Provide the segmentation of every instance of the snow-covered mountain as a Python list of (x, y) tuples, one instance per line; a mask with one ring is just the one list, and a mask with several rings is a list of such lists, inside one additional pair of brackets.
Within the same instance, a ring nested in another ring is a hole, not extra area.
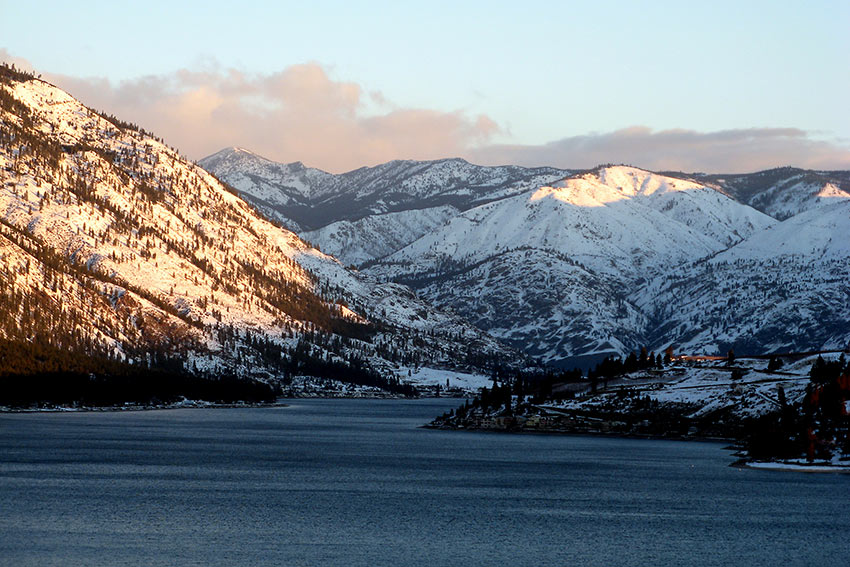
[(293, 230), (300, 231), (305, 229), (285, 211), (302, 211), (310, 208), (310, 198), (323, 187), (329, 186), (333, 182), (334, 176), (318, 169), (306, 168), (302, 163), (280, 164), (263, 158), (241, 148), (227, 148), (200, 161), (201, 166), (225, 180), (239, 191), (240, 195), (255, 206), (268, 217)]
[(712, 189), (692, 182), (669, 178), (629, 167), (609, 167), (568, 179), (557, 187), (542, 187), (470, 209), (452, 219), (442, 227), (380, 261), (385, 268), (372, 271), (396, 274), (408, 271), (434, 271), (443, 262), (464, 263), (479, 261), (506, 250), (529, 247), (556, 251), (602, 275), (620, 278), (638, 278), (667, 267), (718, 252), (773, 224), (773, 219)]
[(805, 211), (850, 198), (850, 171), (834, 171), (830, 172), (806, 170), (789, 167), (785, 167), (744, 175), (699, 175), (697, 179), (718, 188), (737, 199), (779, 220), (784, 220)]
[(850, 234), (850, 200), (844, 199), (828, 205), (810, 209), (771, 226), (708, 260), (681, 267), (654, 283), (659, 287), (644, 295), (644, 311), (655, 311), (650, 335), (655, 343), (675, 342), (687, 351), (721, 353), (733, 347), (739, 352), (787, 352), (820, 349), (844, 349), (850, 342), (850, 245), (846, 235)]
[(461, 159), (449, 159), (433, 161), (394, 161), (374, 167), (364, 167), (338, 176), (305, 167), (300, 163), (279, 164), (240, 148), (227, 148), (200, 161), (200, 165), (224, 180), (270, 218), (296, 231), (305, 238), (337, 256), (345, 263), (360, 264), (401, 248), (425, 234), (458, 212), (486, 202), (510, 196), (563, 179), (573, 172), (552, 168), (523, 168), (514, 166), (486, 167), (471, 164)]
[[(407, 283), (436, 304), (451, 307), (482, 329), (549, 363), (588, 364), (605, 356), (645, 346), (660, 350), (671, 344), (696, 352), (725, 353), (732, 346), (744, 352), (832, 347), (850, 339), (846, 285), (833, 278), (844, 275), (850, 256), (841, 245), (842, 210), (850, 201), (850, 174), (784, 168), (746, 175), (659, 174), (621, 165), (584, 172), (537, 169), (476, 167), (458, 159), (432, 162), (395, 162), (318, 180), (326, 186), (299, 190), (300, 199), (322, 211), (309, 217), (291, 205), (278, 219), (309, 227), (303, 237), (382, 280)], [(230, 149), (200, 162), (236, 187), (248, 198), (272, 178), (259, 175), (257, 163), (274, 164), (249, 153)], [(247, 183), (242, 168), (258, 175)], [(227, 155), (228, 169), (215, 165)]]
[[(41, 341), (69, 350), (79, 350), (137, 364), (166, 358), (180, 361), (184, 368), (270, 377), (333, 370), (342, 380), (381, 375), (390, 384), (420, 365), (482, 370), (517, 355), (453, 314), (437, 311), (402, 285), (380, 282), (346, 267), (268, 220), (216, 178), (142, 130), (87, 108), (63, 91), (47, 83), (4, 67), (0, 71), (0, 338)], [(302, 178), (302, 190), (322, 173), (292, 168), (279, 174)]]
[(589, 357), (587, 362), (643, 344), (647, 322), (645, 312), (635, 307), (644, 285), (679, 265), (717, 253), (772, 225), (777, 221), (710, 188), (691, 182), (662, 176), (628, 167), (608, 167), (565, 180), (560, 187), (545, 187), (468, 210), (443, 226), (368, 268), (382, 279), (402, 281), (421, 289), (425, 297), (452, 308), (491, 333), (550, 363)]

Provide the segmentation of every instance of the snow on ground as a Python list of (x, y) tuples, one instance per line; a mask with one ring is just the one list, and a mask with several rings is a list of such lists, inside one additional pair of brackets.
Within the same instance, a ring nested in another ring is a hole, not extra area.
[[(805, 394), (805, 388), (810, 381), (808, 373), (818, 354), (785, 365), (777, 372), (771, 373), (766, 371), (767, 360), (757, 359), (740, 359), (732, 366), (726, 366), (725, 362), (694, 363), (671, 367), (659, 374), (640, 372), (631, 373), (624, 378), (600, 382), (598, 393), (556, 403), (551, 406), (574, 410), (592, 409), (619, 402), (619, 393), (624, 390), (638, 396), (647, 397), (662, 404), (686, 404), (693, 407), (690, 417), (697, 418), (728, 408), (739, 417), (754, 417), (780, 408), (779, 389), (783, 388), (788, 403), (797, 403)], [(839, 353), (824, 354), (825, 359), (837, 358)], [(733, 380), (733, 370), (737, 370), (744, 375)]]
[(836, 237), (850, 232), (850, 199), (835, 199), (827, 204), (801, 213), (756, 234), (751, 238), (725, 251), (711, 260), (715, 264), (724, 262), (731, 263), (741, 260), (798, 256), (811, 261), (827, 259), (843, 260), (850, 256), (850, 243), (845, 239)]
[(376, 258), (384, 257), (409, 244), (420, 236), (440, 227), (459, 212), (455, 207), (447, 206), (374, 215), (355, 221), (344, 220), (333, 223), (315, 231), (304, 232), (302, 235), (306, 240), (320, 245), (323, 251), (340, 259), (343, 263), (357, 265)]
[(834, 472), (850, 473), (850, 457), (835, 455), (828, 461), (821, 460), (810, 463), (805, 458), (795, 459), (790, 459), (779, 462), (770, 461), (766, 462), (755, 461), (747, 462), (745, 466), (756, 469), (804, 472)]
[(334, 397), (357, 398), (383, 398), (396, 396), (376, 387), (352, 384), (332, 379), (307, 376), (294, 376), (289, 384), (283, 387), (283, 396), (296, 398), (303, 397)]
[[(420, 367), (421, 368), (403, 370), (400, 377), (403, 381), (412, 383), (416, 386), (438, 386), (445, 387), (447, 382), (449, 388), (457, 388), (472, 392), (476, 392), (483, 387), (488, 387), (492, 386), (492, 377), (483, 374), (467, 373), (443, 369)], [(408, 370), (411, 374), (406, 374)]]

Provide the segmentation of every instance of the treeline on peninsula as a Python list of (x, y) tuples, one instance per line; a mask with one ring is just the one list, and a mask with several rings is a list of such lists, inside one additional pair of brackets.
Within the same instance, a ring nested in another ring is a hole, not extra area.
[[(701, 418), (699, 423), (689, 416), (692, 409), (688, 405), (662, 404), (648, 396), (640, 396), (630, 401), (628, 413), (613, 406), (609, 413), (590, 411), (571, 412), (592, 419), (622, 421), (624, 426), (640, 423), (640, 434), (686, 437), (693, 426), (704, 435), (736, 438), (750, 458), (762, 460), (785, 459), (830, 460), (835, 455), (850, 456), (850, 361), (843, 354), (836, 360), (825, 360), (821, 355), (813, 362), (803, 398), (797, 402), (789, 401), (782, 386), (778, 388), (779, 409), (757, 417), (734, 419), (724, 412), (725, 423), (712, 420), (710, 414)], [(515, 417), (527, 416), (536, 411), (534, 407), (575, 397), (575, 392), (593, 392), (599, 384), (637, 370), (654, 371), (671, 363), (672, 351), (667, 350), (663, 357), (632, 353), (624, 359), (609, 358), (590, 370), (587, 378), (578, 370), (541, 374), (511, 374), (494, 375), (493, 386), (482, 389), (476, 397), (436, 419), (431, 426), (444, 427), (473, 427), (484, 418), (496, 418), (504, 429), (510, 430)], [(783, 365), (779, 357), (770, 357), (767, 372), (776, 372)], [(732, 382), (741, 379), (740, 369), (730, 368)], [(628, 390), (619, 390), (618, 395), (629, 396)], [(726, 363), (735, 361), (731, 350)], [(573, 429), (586, 432), (592, 429)]]
[(522, 412), (524, 407), (576, 397), (574, 391), (569, 385), (585, 385), (593, 391), (601, 384), (605, 384), (608, 380), (636, 370), (662, 368), (666, 361), (669, 365), (672, 349), (663, 356), (650, 353), (644, 348), (637, 355), (633, 352), (624, 358), (608, 357), (589, 370), (586, 377), (580, 368), (558, 371), (551, 368), (542, 373), (538, 370), (522, 371), (512, 373), (502, 368), (493, 373), (493, 386), (482, 388), (478, 395), (467, 401), (456, 410), (451, 410), (437, 420), (463, 420), (472, 412), (510, 416)]
[(779, 394), (780, 410), (755, 419), (750, 425), (746, 442), (747, 454), (756, 459), (785, 459), (805, 457), (809, 460), (829, 460), (836, 452), (850, 456), (850, 363), (843, 354), (838, 360), (826, 361), (821, 355), (815, 360), (809, 374), (810, 378), (805, 395), (799, 404), (791, 404), (786, 398), (784, 391), (780, 387)]

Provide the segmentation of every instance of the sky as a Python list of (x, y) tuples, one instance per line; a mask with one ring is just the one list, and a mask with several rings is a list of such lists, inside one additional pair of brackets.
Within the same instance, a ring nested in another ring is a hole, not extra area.
[(300, 2), (16, 2), (0, 0), (0, 59), (30, 68), (87, 104), (151, 130), (194, 160), (228, 146), (240, 146), (280, 162), (298, 161), (336, 173), (395, 159), (431, 159), (460, 156), (476, 163), (583, 168), (603, 163), (626, 163), (651, 169), (734, 173), (787, 165), (820, 169), (850, 169), (850, 24), (850, 1), (661, 2), (556, 1)]

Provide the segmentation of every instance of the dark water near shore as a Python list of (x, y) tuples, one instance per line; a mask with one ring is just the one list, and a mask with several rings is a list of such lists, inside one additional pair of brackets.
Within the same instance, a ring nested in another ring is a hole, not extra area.
[(738, 470), (727, 466), (734, 458), (718, 444), (579, 437), (512, 435), (433, 431), (416, 428), (458, 401), (297, 400), (288, 408), (149, 411), (128, 413), (41, 414), (0, 414), (0, 565), (174, 565), (391, 566), (606, 565), (847, 565), (850, 557), (850, 475)]

